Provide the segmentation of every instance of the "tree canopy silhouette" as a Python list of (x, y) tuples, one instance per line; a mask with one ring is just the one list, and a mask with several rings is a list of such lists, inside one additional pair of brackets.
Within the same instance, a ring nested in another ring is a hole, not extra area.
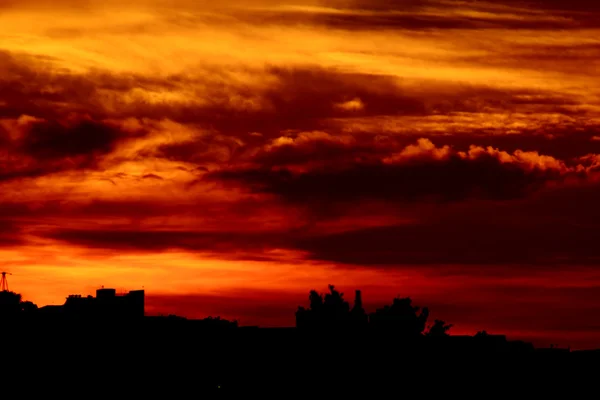
[(22, 296), (18, 293), (10, 291), (0, 291), (0, 313), (4, 315), (17, 315), (21, 313), (28, 313), (33, 312), (38, 309), (37, 305), (36, 305), (30, 301), (22, 301)]
[(449, 336), (448, 331), (452, 328), (453, 324), (445, 324), (445, 321), (441, 320), (435, 320), (433, 325), (429, 328), (427, 335), (433, 337), (442, 337)]
[(299, 307), (296, 313), (296, 321), (297, 327), (302, 328), (318, 327), (325, 328), (346, 327), (350, 325), (363, 325), (368, 322), (368, 318), (362, 306), (362, 301), (359, 290), (356, 293), (354, 308), (350, 309), (350, 305), (344, 298), (344, 294), (336, 290), (334, 285), (328, 285), (329, 293), (324, 294), (320, 294), (315, 290), (311, 290), (309, 294), (309, 308)]
[(395, 298), (391, 306), (386, 305), (382, 308), (378, 309), (370, 315), (370, 325), (376, 328), (392, 331), (402, 336), (413, 337), (422, 335), (425, 328), (429, 313), (428, 308), (422, 308), (412, 305), (412, 300), (408, 297), (406, 298)]
[(0, 291), (0, 312), (7, 314), (17, 313), (21, 311), (21, 295), (17, 293), (10, 291)]
[[(329, 293), (320, 294), (315, 290), (311, 290), (309, 294), (309, 308), (299, 307), (296, 313), (296, 324), (298, 328), (321, 327), (358, 327), (369, 326), (393, 332), (399, 335), (413, 337), (423, 335), (429, 314), (429, 309), (413, 306), (411, 298), (395, 298), (391, 304), (377, 310), (369, 315), (364, 310), (360, 291), (356, 291), (354, 305), (351, 310), (349, 303), (344, 299), (343, 294), (336, 290), (334, 285), (329, 285)], [(436, 321), (432, 335), (438, 334), (440, 329), (445, 333), (450, 328), (446, 325), (438, 326)]]

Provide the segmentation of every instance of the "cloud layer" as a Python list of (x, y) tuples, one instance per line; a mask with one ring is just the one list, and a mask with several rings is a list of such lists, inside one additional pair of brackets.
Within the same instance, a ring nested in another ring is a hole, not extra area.
[[(588, 317), (597, 305), (598, 276), (593, 272), (600, 256), (594, 237), (599, 226), (600, 114), (600, 8), (589, 1), (422, 1), (303, 0), (290, 5), (268, 0), (209, 2), (140, 0), (128, 4), (61, 1), (0, 1), (0, 207), (0, 251), (17, 288), (36, 302), (60, 302), (66, 291), (91, 290), (97, 285), (148, 286), (151, 312), (194, 314), (217, 313), (249, 323), (286, 324), (309, 289), (335, 283), (351, 290), (363, 286), (372, 291), (374, 307), (401, 293), (414, 296), (464, 332), (489, 327), (541, 343), (563, 339), (577, 346), (600, 346), (593, 338), (600, 328)], [(511, 303), (503, 293), (515, 293), (527, 306), (500, 309), (488, 297)], [(573, 312), (560, 311), (570, 327), (561, 326), (548, 310), (571, 302)]]

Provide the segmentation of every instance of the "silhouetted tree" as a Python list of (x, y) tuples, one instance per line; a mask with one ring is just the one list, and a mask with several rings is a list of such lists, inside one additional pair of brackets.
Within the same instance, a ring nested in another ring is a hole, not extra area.
[(348, 318), (348, 316), (350, 309), (349, 303), (343, 299), (343, 293), (338, 292), (332, 284), (328, 286), (330, 293), (326, 293), (323, 304), (323, 308), (325, 315), (326, 319), (330, 321), (340, 321)]
[(368, 325), (368, 316), (363, 307), (362, 300), (361, 291), (357, 290), (355, 293), (354, 305), (350, 312), (351, 319), (353, 325), (359, 327), (363, 327)]
[(323, 295), (311, 289), (309, 296), (310, 307), (307, 309), (303, 307), (299, 307), (296, 313), (296, 324), (298, 328), (315, 327), (336, 327), (347, 326), (351, 320), (350, 310), (350, 306), (348, 302), (343, 299), (343, 294), (336, 290), (334, 285), (328, 285), (329, 293)]
[(380, 309), (370, 315), (370, 325), (375, 328), (393, 331), (401, 336), (412, 337), (420, 336), (424, 332), (429, 312), (428, 308), (419, 309), (421, 307), (413, 306), (411, 298), (395, 298), (391, 306), (387, 305)]
[(22, 310), (21, 305), (21, 295), (17, 293), (10, 291), (0, 291), (0, 313), (5, 314), (17, 314)]
[(316, 291), (311, 289), (309, 297), (310, 303), (310, 310), (315, 312), (319, 312), (322, 310), (323, 304), (323, 296)]
[(444, 320), (435, 320), (433, 326), (429, 327), (429, 329), (427, 333), (428, 336), (435, 337), (440, 337), (449, 336), (448, 332), (452, 327), (454, 325), (450, 324), (446, 325)]
[(16, 316), (21, 315), (30, 314), (34, 312), (38, 309), (37, 305), (30, 301), (22, 301), (22, 295), (11, 291), (0, 291), (0, 314), (7, 316)]

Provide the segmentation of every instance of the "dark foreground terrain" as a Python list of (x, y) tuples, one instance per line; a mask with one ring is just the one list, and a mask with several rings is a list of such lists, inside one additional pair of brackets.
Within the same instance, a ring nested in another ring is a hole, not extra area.
[(563, 396), (581, 397), (596, 398), (599, 390), (600, 354), (592, 352), (537, 351), (526, 344), (468, 338), (423, 338), (419, 340), (400, 340), (395, 334), (369, 331), (355, 332), (303, 332), (295, 330), (242, 329), (197, 330), (182, 326), (61, 325), (36, 324), (17, 328), (5, 326), (2, 330), (2, 380), (7, 398), (37, 396), (67, 398), (123, 397), (214, 398), (273, 396), (285, 399), (301, 396), (359, 398), (467, 397), (472, 398)]

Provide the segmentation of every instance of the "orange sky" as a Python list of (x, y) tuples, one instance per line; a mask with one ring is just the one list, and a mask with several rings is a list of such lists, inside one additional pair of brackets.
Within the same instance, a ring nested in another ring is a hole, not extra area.
[(205, 2), (184, 0), (110, 1), (0, 1), (0, 268), (13, 273), (9, 287), (39, 304), (61, 304), (68, 293), (93, 293), (101, 284), (126, 290), (146, 288), (150, 313), (173, 313), (195, 317), (214, 315), (239, 319), (242, 324), (291, 325), (297, 305), (305, 305), (310, 288), (325, 291), (329, 282), (337, 285), (351, 301), (354, 289), (362, 289), (369, 311), (398, 295), (412, 296), (417, 304), (430, 307), (433, 316), (455, 324), (454, 333), (472, 333), (482, 329), (544, 344), (600, 348), (600, 248), (597, 244), (600, 150), (600, 7), (591, 1), (335, 0), (284, 2), (266, 0)]

